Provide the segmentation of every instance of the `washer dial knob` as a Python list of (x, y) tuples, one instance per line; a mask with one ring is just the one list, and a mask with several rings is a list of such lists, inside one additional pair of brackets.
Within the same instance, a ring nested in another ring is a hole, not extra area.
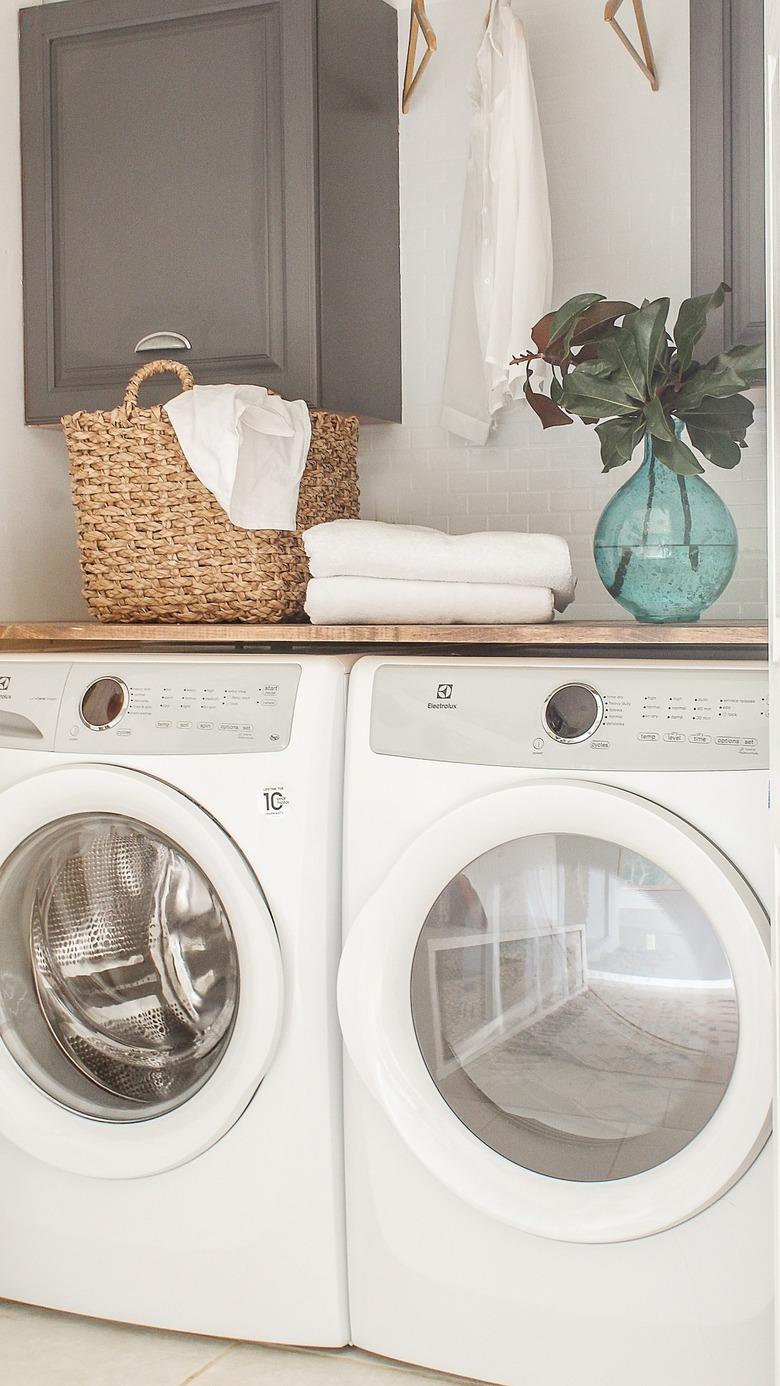
[(116, 724), (125, 712), (129, 698), (128, 690), (125, 684), (113, 677), (104, 677), (91, 684), (82, 696), (80, 707), (81, 718), (85, 725), (92, 730), (105, 730)]
[(584, 684), (572, 683), (558, 689), (548, 698), (544, 711), (544, 725), (549, 735), (556, 741), (567, 744), (574, 744), (585, 741), (596, 732), (604, 717), (604, 705), (601, 696), (592, 688)]

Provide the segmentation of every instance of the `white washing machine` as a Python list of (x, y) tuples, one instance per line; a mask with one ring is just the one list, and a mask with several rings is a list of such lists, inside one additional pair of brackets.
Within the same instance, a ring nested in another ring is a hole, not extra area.
[(339, 1010), (349, 1060), (345, 1077), (348, 1249), (353, 1341), (381, 1354), (511, 1386), (772, 1386), (772, 1167), (767, 1148), (773, 1077), (773, 1001), (765, 910), (769, 892), (766, 668), (759, 665), (370, 658), (352, 670), (348, 718), (345, 839), (345, 944), (339, 976)]
[(335, 988), (340, 939), (340, 847), (345, 668), (329, 658), (93, 655), (0, 656), (0, 1296), (79, 1313), (193, 1332), (286, 1343), (339, 1345), (348, 1339), (342, 1161), (340, 1054)]

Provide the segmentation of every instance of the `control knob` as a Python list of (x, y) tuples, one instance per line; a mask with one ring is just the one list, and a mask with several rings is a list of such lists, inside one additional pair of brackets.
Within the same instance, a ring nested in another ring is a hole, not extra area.
[(128, 689), (122, 681), (113, 677), (103, 677), (92, 683), (82, 696), (80, 707), (80, 715), (84, 724), (91, 730), (105, 730), (115, 725), (125, 712), (129, 699)]
[(587, 740), (597, 731), (604, 717), (604, 704), (600, 695), (587, 684), (571, 683), (558, 688), (548, 699), (545, 705), (543, 718), (546, 731), (556, 741), (566, 744), (575, 744)]

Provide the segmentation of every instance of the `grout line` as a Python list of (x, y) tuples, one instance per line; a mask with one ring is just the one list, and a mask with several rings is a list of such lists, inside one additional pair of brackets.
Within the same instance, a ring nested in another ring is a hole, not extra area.
[(440, 1372), (437, 1369), (388, 1357), (362, 1349), (353, 1350), (348, 1347), (339, 1349), (323, 1348), (306, 1345), (274, 1345), (280, 1350), (299, 1355), (316, 1356), (342, 1363), (350, 1370), (367, 1365), (397, 1376), (410, 1375), (436, 1383), (440, 1382), (447, 1386), (483, 1386), (484, 1383), (474, 1378), (457, 1376)]
[(335, 1348), (304, 1344), (288, 1344), (240, 1340), (231, 1343), (227, 1349), (182, 1382), (178, 1386), (188, 1386), (199, 1379), (212, 1363), (220, 1360), (235, 1348), (241, 1346), (266, 1351), (283, 1353), (291, 1357), (314, 1357), (346, 1367), (345, 1382), (350, 1373), (368, 1365), (397, 1378), (411, 1375), (418, 1379), (449, 1386), (485, 1386), (483, 1382), (474, 1378), (457, 1376), (440, 1372), (434, 1368), (394, 1359), (362, 1349), (355, 1349), (350, 1345)]
[(226, 1358), (239, 1344), (236, 1342), (231, 1342), (225, 1348), (209, 1359), (180, 1383), (179, 1386), (189, 1386), (203, 1376), (210, 1368)]

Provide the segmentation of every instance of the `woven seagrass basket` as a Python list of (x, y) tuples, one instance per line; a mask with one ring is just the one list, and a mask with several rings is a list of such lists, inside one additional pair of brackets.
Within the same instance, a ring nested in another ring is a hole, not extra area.
[(131, 377), (121, 406), (109, 412), (78, 412), (61, 420), (68, 444), (72, 495), (76, 511), (85, 599), (98, 620), (118, 622), (277, 622), (294, 619), (302, 610), (309, 575), (300, 533), (317, 523), (358, 516), (357, 452), (358, 420), (322, 411), (312, 411), (312, 442), (300, 487), (296, 533), (237, 529), (187, 464), (163, 405), (141, 408), (138, 399), (140, 385), (151, 376), (172, 371), (186, 390), (194, 387), (191, 373), (181, 362), (157, 360), (146, 364)]

